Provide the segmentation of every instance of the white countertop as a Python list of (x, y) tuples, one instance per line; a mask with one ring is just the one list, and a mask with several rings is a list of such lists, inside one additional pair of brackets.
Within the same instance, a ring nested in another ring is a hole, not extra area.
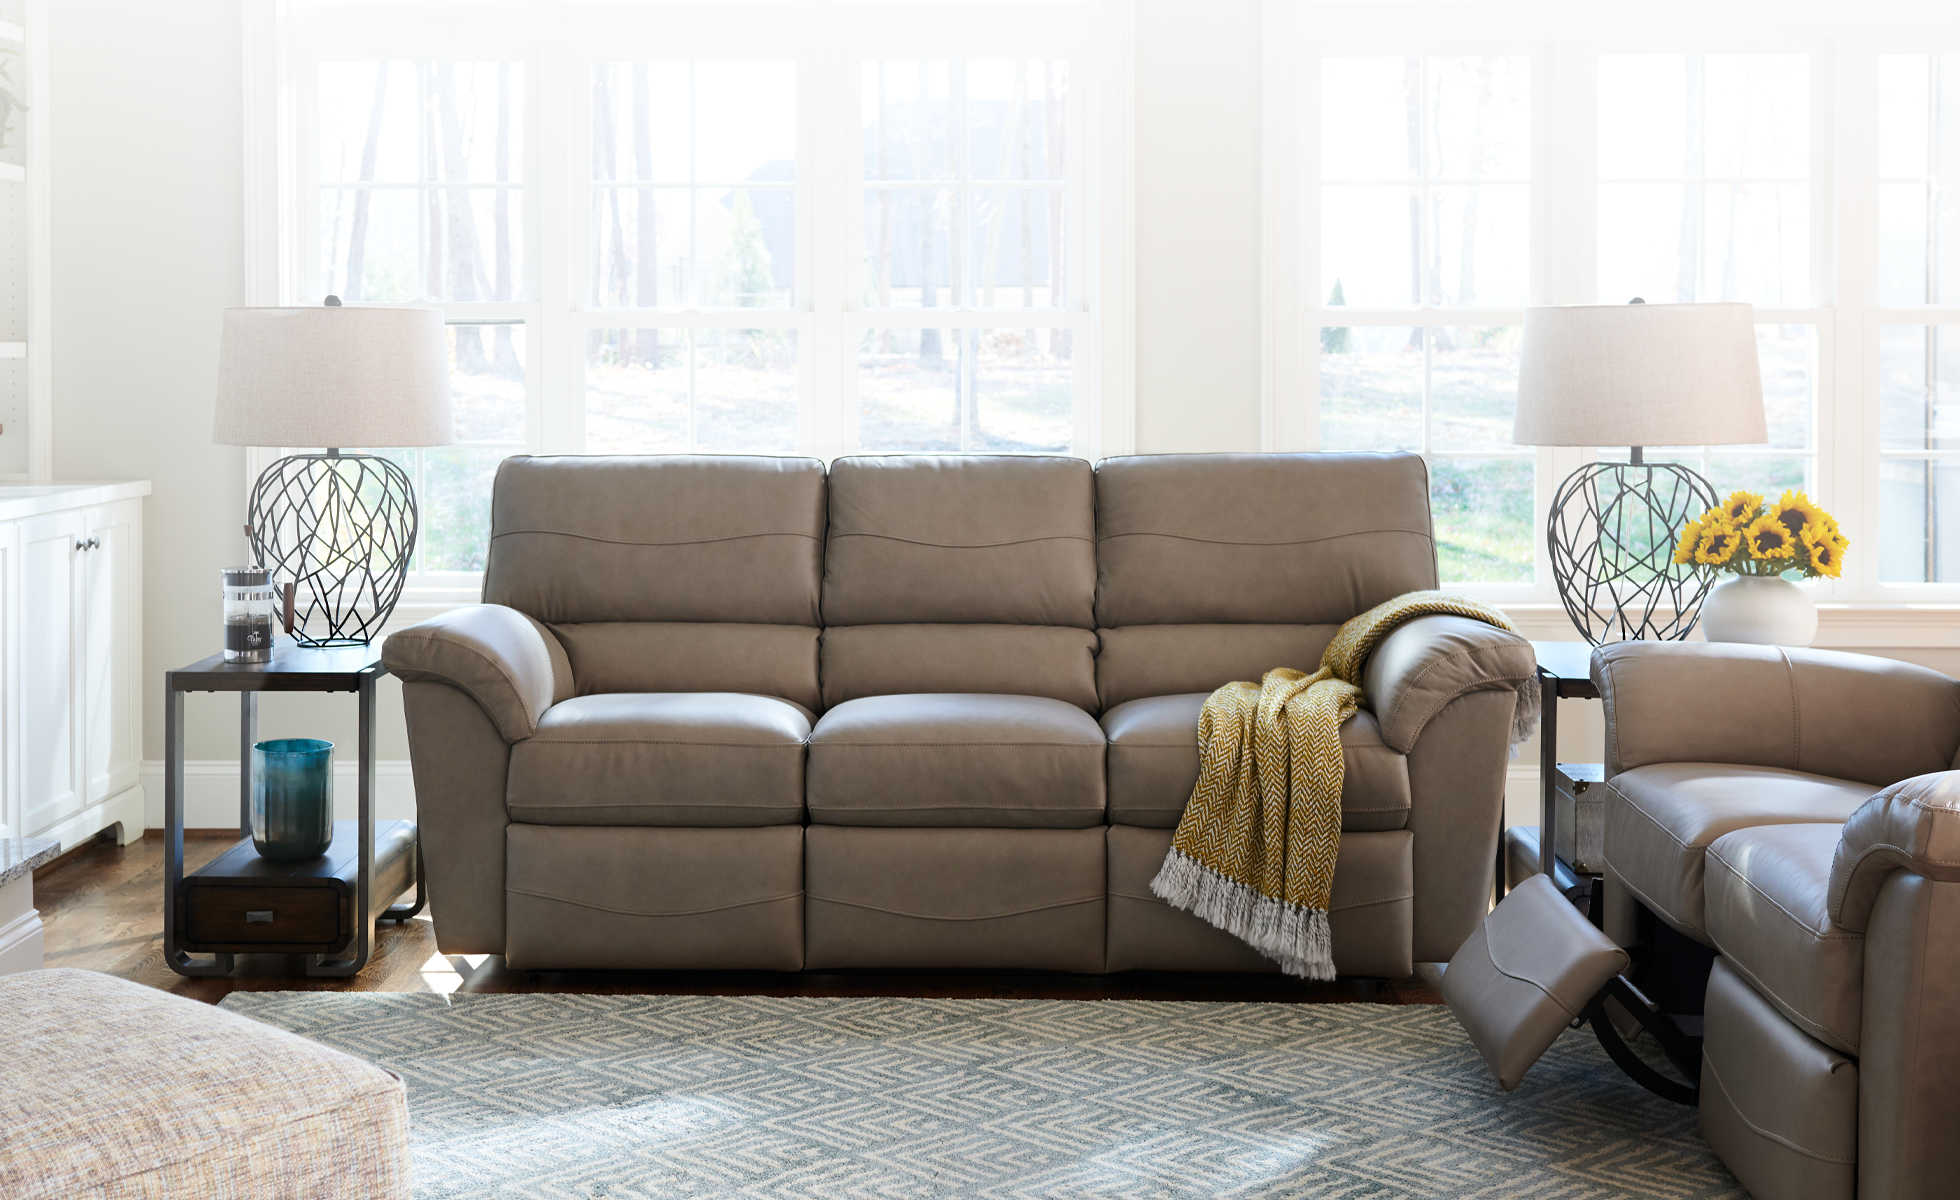
[(0, 520), (10, 520), (149, 495), (152, 489), (148, 480), (126, 481), (88, 481), (0, 484)]

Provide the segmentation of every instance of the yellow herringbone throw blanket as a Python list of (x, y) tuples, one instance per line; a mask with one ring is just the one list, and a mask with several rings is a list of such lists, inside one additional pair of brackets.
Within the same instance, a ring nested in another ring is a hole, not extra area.
[[(1466, 616), (1515, 632), (1503, 614), (1482, 603), (1433, 591), (1402, 594), (1342, 624), (1313, 674), (1283, 667), (1267, 671), (1260, 683), (1234, 682), (1220, 687), (1206, 700), (1199, 723), (1200, 774), (1162, 868), (1150, 886), (1158, 897), (1243, 940), (1280, 964), (1287, 974), (1313, 979), (1334, 979), (1328, 911), (1339, 844), (1344, 764), (1339, 728), (1358, 708), (1361, 672), (1380, 641), (1405, 621), (1436, 614)], [(1535, 725), (1537, 688), (1520, 687), (1520, 713), (1514, 725), (1514, 744)]]

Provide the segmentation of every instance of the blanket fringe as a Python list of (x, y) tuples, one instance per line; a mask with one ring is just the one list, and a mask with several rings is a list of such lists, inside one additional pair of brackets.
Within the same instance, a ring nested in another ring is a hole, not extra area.
[(1261, 893), (1218, 872), (1173, 846), (1150, 886), (1153, 893), (1167, 903), (1245, 941), (1256, 950), (1275, 960), (1285, 974), (1312, 980), (1336, 979), (1331, 953), (1331, 929), (1328, 911), (1305, 908)]

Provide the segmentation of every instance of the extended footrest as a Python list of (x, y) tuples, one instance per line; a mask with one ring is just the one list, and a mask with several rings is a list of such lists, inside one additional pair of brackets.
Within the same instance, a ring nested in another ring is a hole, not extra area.
[(1502, 900), (1452, 958), (1441, 982), (1444, 998), (1504, 1090), (1512, 1090), (1564, 1029), (1585, 1015), (1599, 993), (1629, 965), (1629, 956), (1580, 913), (1544, 875), (1528, 878)]

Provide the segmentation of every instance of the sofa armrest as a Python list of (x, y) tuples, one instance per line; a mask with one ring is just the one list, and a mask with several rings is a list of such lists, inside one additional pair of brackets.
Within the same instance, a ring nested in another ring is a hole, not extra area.
[(1908, 777), (1951, 768), (1960, 745), (1960, 683), (1934, 671), (1893, 660), (1836, 652), (1727, 643), (1625, 642), (1594, 650), (1591, 675), (1605, 705), (1607, 775), (1656, 762), (1719, 762), (1783, 768), (1883, 785)]
[(1456, 698), (1474, 691), (1516, 691), (1536, 676), (1536, 659), (1528, 641), (1516, 634), (1472, 618), (1449, 615), (1431, 615), (1406, 622), (1381, 641), (1368, 661), (1363, 678), (1364, 702), (1377, 718), (1385, 743), (1401, 753), (1408, 754), (1430, 721)]
[(1960, 881), (1960, 771), (1942, 771), (1907, 779), (1883, 789), (1864, 804), (1847, 820), (1834, 857), (1828, 894), (1830, 916), (1834, 923), (1861, 932), (1867, 928), (1875, 901), (1887, 876), (1898, 870), (1945, 882)]
[(383, 661), (390, 672), (405, 681), (446, 683), (473, 698), (508, 743), (531, 736), (544, 709), (572, 694), (569, 660), (555, 636), (529, 616), (504, 606), (486, 604), (459, 608), (389, 635), (384, 646)]

